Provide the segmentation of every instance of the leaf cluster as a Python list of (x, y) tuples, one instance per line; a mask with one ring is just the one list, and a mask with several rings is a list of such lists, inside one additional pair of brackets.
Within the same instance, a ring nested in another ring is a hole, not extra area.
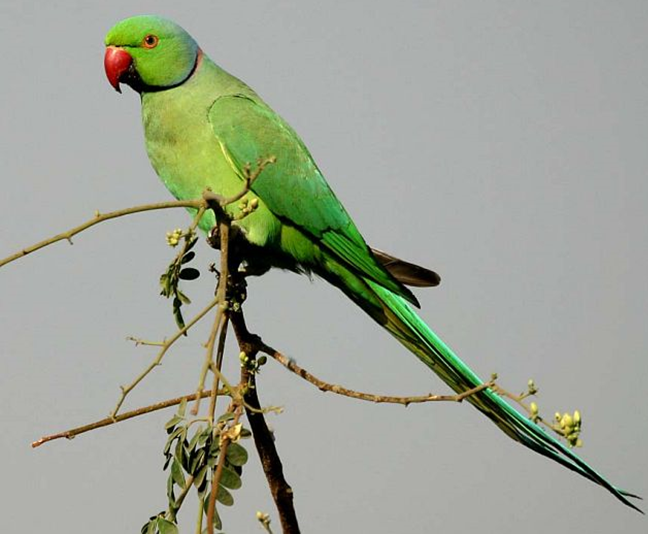
[[(167, 493), (168, 507), (167, 511), (153, 517), (141, 528), (141, 534), (178, 534), (176, 517), (186, 495), (193, 486), (203, 507), (203, 512), (206, 516), (210, 493), (215, 490), (210, 485), (220, 460), (223, 438), (227, 437), (229, 441), (216, 490), (216, 501), (225, 506), (232, 506), (234, 502), (232, 491), (242, 487), (242, 469), (248, 459), (247, 450), (238, 442), (240, 438), (250, 437), (251, 433), (239, 424), (231, 425), (235, 417), (234, 412), (228, 411), (211, 424), (207, 421), (196, 425), (196, 419), (185, 418), (186, 402), (182, 402), (177, 413), (165, 425), (168, 436), (163, 452), (165, 460), (163, 469), (169, 471), (167, 482)], [(214, 528), (222, 530), (222, 520), (214, 509)]]
[(179, 287), (181, 280), (189, 281), (197, 279), (201, 273), (195, 268), (185, 266), (195, 258), (195, 252), (191, 250), (199, 239), (194, 232), (191, 230), (181, 235), (185, 242), (179, 253), (169, 265), (164, 273), (160, 277), (161, 295), (172, 299), (173, 313), (176, 323), (180, 329), (185, 328), (185, 322), (181, 310), (182, 304), (190, 304), (191, 300), (187, 296)]

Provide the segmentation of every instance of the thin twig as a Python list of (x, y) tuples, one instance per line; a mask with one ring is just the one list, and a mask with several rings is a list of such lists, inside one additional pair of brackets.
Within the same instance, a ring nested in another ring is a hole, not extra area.
[(181, 329), (180, 329), (167, 341), (165, 341), (161, 349), (156, 357), (143, 372), (138, 375), (131, 383), (126, 386), (121, 386), (121, 395), (115, 407), (109, 416), (115, 418), (126, 397), (152, 370), (160, 364), (164, 356), (171, 346), (179, 339), (193, 326), (198, 322), (212, 309), (218, 304), (218, 299), (214, 298), (209, 304), (188, 323)]
[[(211, 490), (208, 503), (207, 512), (207, 534), (213, 534), (214, 530), (213, 519), (214, 518), (216, 502), (220, 481), (225, 463), (227, 450), (231, 441), (231, 439), (227, 433), (221, 440), (219, 455), (219, 461), (215, 470), (214, 473), (211, 484)], [(236, 409), (234, 418), (231, 425), (232, 428), (238, 424), (243, 410), (241, 405), (239, 404)]]
[(164, 346), (164, 344), (166, 340), (160, 341), (162, 342), (154, 341), (150, 341), (139, 338), (137, 338), (133, 336), (127, 336), (126, 340), (128, 341), (132, 341), (135, 345), (136, 346), (155, 346), (160, 347)]
[(210, 421), (214, 421), (216, 407), (218, 396), (219, 381), (221, 374), (222, 364), (224, 355), (224, 351), (227, 334), (229, 318), (227, 314), (225, 314), (224, 319), (219, 338), (216, 358), (215, 369), (219, 372), (214, 372), (212, 391), (213, 393), (210, 397), (210, 403), (208, 415)]
[[(220, 218), (219, 223), (219, 233), (221, 241), (220, 256), (220, 271), (216, 295), (216, 299), (219, 304), (215, 321), (211, 333), (208, 344), (204, 363), (201, 371), (197, 393), (203, 389), (208, 370), (214, 361), (214, 347), (216, 335), (227, 307), (226, 297), (229, 275), (228, 260), (228, 245), (230, 225), (229, 219), (225, 216)], [(191, 412), (196, 414), (199, 408), (200, 397), (198, 396), (195, 404)], [(227, 328), (227, 321), (225, 321), (224, 328)]]
[(203, 198), (203, 203), (198, 209), (188, 230), (184, 234), (184, 242), (182, 246), (179, 250), (173, 263), (177, 265), (180, 265), (192, 242), (191, 238), (195, 236), (195, 231), (199, 224), (204, 214), (208, 208), (207, 203)]
[[(201, 397), (200, 393), (204, 390), (205, 379), (210, 367), (213, 357), (217, 334), (221, 326), (223, 319), (223, 307), (221, 303), (218, 307), (206, 346), (206, 351), (203, 364), (199, 376), (199, 380), (196, 392), (196, 400), (191, 410), (192, 415), (197, 415), (199, 411)], [(220, 303), (219, 297), (217, 295), (216, 300)]]
[(523, 409), (535, 423), (543, 426), (557, 434), (563, 438), (566, 438), (566, 432), (557, 424), (552, 424), (548, 422), (542, 417), (532, 411), (529, 405), (522, 401), (535, 393), (524, 392), (520, 394), (514, 394), (506, 390), (495, 384), (493, 388), (494, 392), (503, 397), (510, 399)]
[(157, 203), (147, 204), (101, 214), (98, 211), (93, 218), (78, 226), (37, 243), (5, 258), (0, 261), (0, 267), (16, 260), (54, 243), (64, 240), (72, 243), (71, 239), (76, 235), (95, 225), (108, 220), (136, 213), (154, 210), (177, 208), (199, 208), (203, 207), (205, 203), (205, 199), (172, 201)]
[(298, 365), (292, 360), (259, 340), (257, 349), (273, 358), (289, 370), (315, 386), (322, 391), (329, 392), (348, 397), (375, 403), (387, 403), (400, 404), (406, 406), (410, 404), (432, 402), (461, 402), (467, 398), (495, 385), (494, 379), (458, 394), (452, 395), (445, 395), (431, 394), (419, 396), (389, 396), (355, 391), (336, 384), (331, 384), (316, 377)]
[[(195, 393), (170, 399), (120, 414), (115, 417), (107, 417), (98, 421), (68, 430), (58, 433), (42, 437), (31, 444), (33, 448), (39, 447), (47, 442), (63, 438), (72, 439), (81, 434), (100, 428), (121, 422), (142, 415), (177, 405), (184, 401), (190, 401), (195, 399)], [(202, 392), (202, 397), (207, 397), (211, 395), (211, 390)], [(225, 390), (221, 390), (218, 395), (226, 395), (229, 393)]]
[(196, 524), (195, 534), (202, 534), (203, 530), (202, 526), (204, 513), (204, 496), (198, 496), (198, 516)]
[(166, 514), (169, 521), (176, 522), (176, 515), (183, 503), (194, 482), (194, 475), (189, 475), (185, 481), (185, 486), (182, 490), (175, 502), (176, 509), (175, 513), (171, 508)]
[[(219, 316), (226, 313), (227, 303), (227, 288), (229, 281), (229, 249), (228, 245), (230, 225), (230, 220), (227, 216), (219, 218), (220, 252), (220, 271), (216, 297), (220, 305), (218, 311)], [(210, 495), (207, 508), (207, 534), (213, 534), (214, 530), (213, 520), (215, 512), (215, 506), (219, 482), (221, 477), (230, 440), (227, 436), (221, 442), (219, 462), (213, 476)], [(220, 376), (220, 366), (216, 367), (213, 357), (215, 336), (217, 332), (213, 331), (210, 338), (211, 346), (206, 359), (208, 368), (210, 363), (216, 379)], [(210, 405), (210, 414), (213, 418), (216, 402), (216, 392), (213, 393)], [(234, 424), (238, 423), (243, 409), (238, 405), (236, 411)], [(219, 343), (219, 350), (224, 350), (225, 337), (221, 335), (222, 343)], [(235, 200), (222, 200), (219, 207), (222, 209), (226, 204)], [(202, 375), (199, 388), (203, 387), (206, 376)], [(249, 189), (250, 183), (248, 179), (245, 189)], [(219, 354), (218, 360), (222, 363), (222, 354)], [(222, 328), (227, 329), (227, 319)]]
[(249, 162), (243, 168), (245, 183), (243, 189), (233, 196), (225, 198), (213, 192), (209, 189), (203, 192), (203, 199), (213, 206), (213, 203), (217, 203), (222, 208), (239, 200), (245, 196), (251, 189), (254, 182), (268, 165), (276, 163), (276, 157), (274, 156), (258, 159), (257, 166), (254, 171), (251, 171), (251, 166)]

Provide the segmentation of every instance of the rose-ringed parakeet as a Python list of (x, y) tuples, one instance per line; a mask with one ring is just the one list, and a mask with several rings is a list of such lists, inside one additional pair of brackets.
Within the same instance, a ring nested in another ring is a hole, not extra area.
[[(432, 272), (412, 265), (369, 247), (350, 217), (327, 183), (306, 147), (294, 130), (249, 87), (211, 61), (189, 34), (174, 22), (155, 16), (137, 16), (119, 22), (106, 35), (105, 70), (110, 83), (119, 91), (122, 82), (140, 94), (147, 152), (153, 167), (171, 193), (178, 199), (197, 199), (207, 187), (225, 198), (239, 193), (244, 185), (245, 165), (273, 155), (277, 162), (264, 168), (247, 195), (248, 200), (257, 199), (258, 208), (234, 223), (245, 242), (245, 262), (259, 271), (274, 267), (318, 275), (342, 291), (458, 393), (475, 388), (484, 382), (425, 324), (410, 305), (419, 305), (406, 285), (437, 285), (438, 277)], [(628, 506), (637, 509), (627, 498), (634, 496), (614, 486), (570, 450), (516, 410), (491, 389), (486, 389), (466, 399), (488, 417), (511, 438), (602, 486)], [(216, 225), (213, 214), (209, 211), (200, 222), (201, 228), (208, 232)], [(233, 215), (242, 208), (235, 202), (226, 208)]]

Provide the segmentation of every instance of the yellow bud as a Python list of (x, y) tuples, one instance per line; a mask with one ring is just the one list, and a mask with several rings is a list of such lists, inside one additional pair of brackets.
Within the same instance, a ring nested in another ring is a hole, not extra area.
[(257, 520), (265, 526), (268, 530), (269, 532), (269, 526), (271, 522), (269, 514), (258, 511), (256, 515)]
[(250, 202), (250, 208), (253, 210), (257, 208), (259, 204), (259, 202), (257, 198), (253, 198)]
[(166, 233), (166, 240), (168, 245), (172, 247), (178, 246), (177, 245), (182, 235), (182, 231), (181, 229), (177, 229)]
[(532, 416), (536, 416), (538, 413), (538, 407), (536, 403), (535, 402), (531, 402), (530, 405), (530, 409)]
[(554, 417), (557, 422), (561, 420), (561, 414), (559, 412), (555, 412), (555, 413)]
[(573, 427), (574, 423), (573, 419), (571, 415), (567, 413), (565, 413), (562, 418), (561, 421), (561, 426), (564, 428), (569, 428)]
[(580, 425), (581, 421), (581, 416), (579, 411), (575, 409), (574, 413), (573, 418), (576, 425)]
[(241, 351), (239, 355), (239, 360), (243, 363), (245, 363), (248, 359), (247, 354), (243, 351)]

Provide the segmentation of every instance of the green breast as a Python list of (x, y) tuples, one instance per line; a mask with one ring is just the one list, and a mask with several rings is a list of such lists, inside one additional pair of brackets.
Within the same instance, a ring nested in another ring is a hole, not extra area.
[(155, 170), (171, 193), (178, 199), (187, 199), (198, 198), (206, 187), (210, 187), (218, 193), (227, 194), (236, 187), (238, 179), (234, 176), (221, 151), (208, 120), (208, 111), (214, 101), (220, 96), (219, 85), (211, 80), (217, 80), (217, 68), (210, 62), (203, 61), (199, 70), (181, 86), (169, 90), (144, 94), (142, 100), (142, 117), (148, 156)]
[[(206, 56), (202, 61), (193, 76), (180, 86), (168, 90), (142, 94), (142, 115), (147, 153), (153, 167), (167, 188), (177, 199), (186, 200), (200, 198), (204, 190), (209, 187), (214, 192), (226, 197), (239, 193), (244, 185), (225, 157), (209, 121), (208, 111), (219, 96), (244, 93), (257, 97), (247, 86), (215, 65)], [(261, 201), (259, 208), (250, 216), (241, 221), (240, 225), (254, 244), (263, 245), (275, 238), (278, 231), (279, 222)], [(207, 232), (215, 223), (212, 212), (208, 212), (201, 222), (200, 227)], [(236, 211), (236, 206), (231, 206), (228, 211)]]

